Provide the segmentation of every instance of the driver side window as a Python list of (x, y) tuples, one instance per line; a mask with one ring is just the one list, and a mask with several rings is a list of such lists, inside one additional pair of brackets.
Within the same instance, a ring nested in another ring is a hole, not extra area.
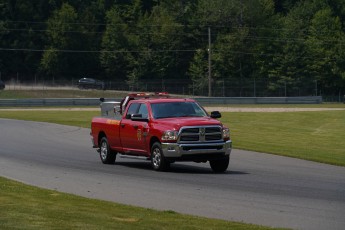
[(142, 118), (148, 118), (148, 109), (146, 104), (141, 104), (138, 112), (140, 114), (142, 114)]
[(136, 114), (140, 105), (139, 103), (132, 103), (128, 109), (126, 115), (126, 119), (130, 119), (132, 114)]

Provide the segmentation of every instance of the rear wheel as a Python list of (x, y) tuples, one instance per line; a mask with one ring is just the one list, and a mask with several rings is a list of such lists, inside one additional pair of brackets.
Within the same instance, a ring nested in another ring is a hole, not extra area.
[(106, 137), (103, 137), (100, 142), (100, 148), (99, 150), (100, 156), (102, 163), (107, 164), (114, 164), (116, 159), (116, 153), (111, 150), (110, 148)]
[(214, 160), (210, 160), (210, 162), (209, 162), (212, 169), (215, 173), (221, 173), (226, 171), (228, 167), (229, 163), (229, 156), (226, 157), (221, 159)]
[(168, 169), (170, 165), (170, 164), (166, 159), (163, 154), (162, 147), (161, 149), (161, 145), (159, 142), (155, 142), (152, 146), (151, 151), (151, 163), (154, 170), (159, 171), (164, 171)]

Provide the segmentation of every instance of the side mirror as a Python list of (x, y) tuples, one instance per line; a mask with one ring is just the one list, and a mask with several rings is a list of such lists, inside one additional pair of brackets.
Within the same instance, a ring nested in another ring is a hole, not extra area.
[(144, 118), (143, 119), (142, 114), (132, 114), (131, 116), (131, 120), (134, 121), (141, 121), (148, 122), (148, 118)]
[(209, 117), (214, 118), (221, 118), (221, 113), (218, 111), (212, 111), (211, 114), (211, 116)]

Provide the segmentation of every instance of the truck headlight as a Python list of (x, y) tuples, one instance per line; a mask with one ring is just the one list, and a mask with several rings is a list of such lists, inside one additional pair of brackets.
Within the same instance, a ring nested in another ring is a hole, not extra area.
[(161, 138), (164, 141), (173, 141), (177, 140), (178, 136), (178, 132), (173, 130), (170, 130), (163, 132), (163, 134)]
[(230, 132), (229, 128), (223, 128), (223, 139), (229, 140), (230, 138)]

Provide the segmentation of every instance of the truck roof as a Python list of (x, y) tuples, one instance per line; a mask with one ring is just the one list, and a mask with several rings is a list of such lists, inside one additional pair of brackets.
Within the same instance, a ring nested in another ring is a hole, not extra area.
[(168, 102), (190, 102), (194, 101), (193, 99), (185, 98), (173, 98), (166, 92), (158, 92), (154, 93), (132, 93), (125, 97), (121, 102), (121, 107), (120, 105), (121, 110), (121, 114), (125, 109), (129, 102), (133, 100), (141, 102), (145, 101), (149, 101), (153, 103)]
[(127, 96), (130, 100), (142, 101), (161, 102), (171, 102), (182, 101), (180, 102), (187, 101), (195, 101), (192, 99), (186, 98), (182, 98), (172, 97), (166, 92), (157, 92), (153, 93), (132, 93)]

